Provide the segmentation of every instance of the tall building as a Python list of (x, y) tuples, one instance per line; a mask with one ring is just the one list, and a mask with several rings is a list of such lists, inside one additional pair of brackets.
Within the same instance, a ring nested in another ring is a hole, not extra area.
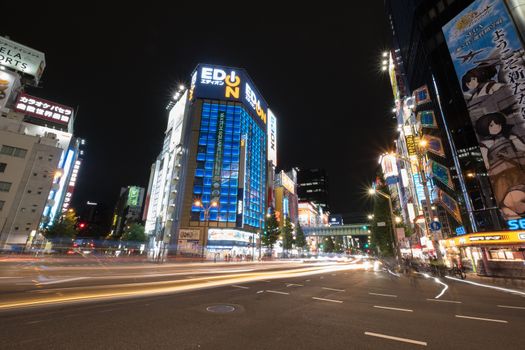
[(275, 185), (274, 189), (275, 197), (275, 213), (281, 227), (284, 225), (284, 218), (288, 218), (295, 226), (298, 222), (298, 214), (299, 216), (298, 207), (297, 182), (297, 170), (294, 168), (287, 172), (282, 171), (277, 174), (275, 178)]
[[(524, 54), (525, 2), (510, 0), (387, 0), (385, 4), (392, 32), (392, 51), (384, 55), (384, 62), (388, 61), (399, 127), (398, 152), (411, 160), (397, 163), (405, 172), (400, 195), (402, 204), (411, 203), (411, 196), (426, 208), (417, 208), (415, 215), (439, 220), (446, 229), (440, 233), (463, 237), (446, 241), (450, 252), (468, 257), (475, 270), (490, 274), (503, 270), (499, 257), (519, 255), (525, 244), (512, 238), (517, 235), (507, 230), (523, 229), (525, 220), (525, 93), (525, 67)], [(423, 140), (425, 153), (422, 164), (417, 165), (417, 150)], [(421, 181), (426, 175), (430, 201), (421, 198), (425, 189)], [(404, 191), (411, 186), (411, 181), (416, 191)], [(493, 232), (507, 231), (504, 236)], [(410, 178), (410, 169), (415, 176)]]
[(299, 169), (298, 176), (298, 195), (300, 201), (314, 202), (320, 205), (325, 212), (329, 212), (329, 191), (327, 175), (325, 169), (315, 168), (310, 169)]
[(168, 244), (171, 252), (202, 254), (247, 253), (257, 239), (257, 233), (262, 231), (269, 203), (269, 179), (276, 163), (276, 118), (246, 72), (237, 68), (199, 64), (191, 76), (191, 84), (188, 90), (183, 87), (177, 92), (168, 107), (169, 115), (163, 147), (152, 168), (147, 193), (146, 232), (154, 238), (156, 251), (163, 251)]
[(131, 223), (137, 223), (142, 221), (142, 213), (144, 201), (144, 188), (136, 186), (121, 187), (119, 198), (115, 207), (111, 230), (111, 235), (115, 237), (120, 237), (124, 231), (125, 226)]
[(22, 248), (29, 245), (40, 229), (66, 210), (73, 192), (77, 172), (80, 140), (73, 137), (74, 110), (69, 107), (25, 93), (25, 87), (37, 85), (45, 67), (45, 59), (44, 54), (0, 36), (0, 51), (9, 53), (0, 55), (0, 244), (0, 248)]

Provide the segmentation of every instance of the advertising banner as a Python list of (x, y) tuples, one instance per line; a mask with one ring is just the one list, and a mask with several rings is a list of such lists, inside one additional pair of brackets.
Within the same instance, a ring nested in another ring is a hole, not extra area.
[(428, 144), (427, 149), (430, 152), (440, 156), (441, 157), (445, 157), (445, 152), (441, 139), (437, 137), (430, 135), (424, 135), (422, 140), (426, 140)]
[(179, 232), (179, 240), (199, 240), (200, 236), (200, 230), (198, 229), (180, 229)]
[(408, 155), (411, 157), (416, 155), (415, 137), (412, 135), (408, 135), (410, 136), (406, 136), (406, 142)]
[(0, 36), (0, 64), (20, 72), (34, 76), (37, 83), (38, 83), (45, 67), (45, 55), (43, 53)]
[(272, 161), (274, 167), (278, 166), (277, 165), (277, 118), (269, 108), (268, 111), (267, 135), (268, 146), (267, 144), (268, 161)]
[(5, 107), (13, 91), (17, 86), (19, 84), (18, 77), (14, 74), (7, 71), (0, 70), (0, 109)]
[(462, 222), (459, 207), (457, 203), (453, 198), (443, 191), (442, 190), (438, 190), (439, 198), (440, 202), (445, 209), (460, 223)]
[(140, 190), (141, 189), (135, 186), (131, 186), (129, 189), (128, 197), (128, 201), (127, 202), (128, 206), (138, 206)]
[(438, 128), (436, 121), (434, 112), (430, 110), (425, 110), (427, 111), (422, 111), (417, 113), (417, 120), (421, 125), (422, 127), (429, 128)]
[(211, 199), (212, 202), (219, 202), (221, 190), (221, 171), (223, 158), (224, 142), (224, 132), (226, 121), (226, 112), (222, 111), (218, 112), (217, 125), (216, 144), (215, 153), (215, 157), (212, 180)]
[(417, 106), (427, 103), (431, 101), (430, 95), (428, 89), (429, 88), (425, 85), (421, 87), (415, 90), (414, 89), (413, 95), (415, 99), (415, 102)]
[(242, 69), (229, 67), (206, 65), (197, 65), (195, 80), (193, 84), (193, 76), (190, 91), (190, 97), (238, 101), (248, 106), (248, 110), (251, 110), (257, 116), (256, 120), (258, 124), (266, 129), (268, 108), (267, 104), (258, 91), (246, 72)]
[(231, 229), (208, 229), (208, 245), (233, 246), (235, 245), (240, 246), (245, 246), (249, 243), (251, 238), (253, 238), (254, 234), (250, 232), (243, 231)]
[(525, 218), (525, 154), (525, 66), (523, 58), (524, 50), (514, 23), (503, 0), (477, 0), (443, 27), (444, 34), (459, 82), (464, 93), (464, 97), (479, 144), (498, 206), (506, 220)]
[(18, 98), (15, 107), (16, 111), (41, 119), (51, 121), (59, 124), (68, 125), (69, 122), (74, 112), (73, 108), (66, 106), (40, 98), (29, 95), (25, 93), (21, 93)]
[(432, 160), (429, 161), (429, 166), (431, 174), (433, 177), (450, 188), (454, 190), (454, 186), (452, 180), (449, 169), (445, 166), (444, 166), (437, 162)]
[(380, 158), (380, 162), (383, 173), (385, 179), (387, 179), (391, 177), (396, 177), (400, 174), (399, 173), (397, 165), (397, 159), (395, 155), (391, 154), (383, 154)]

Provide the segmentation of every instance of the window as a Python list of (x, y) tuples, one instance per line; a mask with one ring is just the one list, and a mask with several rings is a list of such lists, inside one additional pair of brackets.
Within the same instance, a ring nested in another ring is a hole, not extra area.
[(8, 146), (6, 145), (2, 145), (2, 148), (0, 150), (0, 154), (12, 156), (12, 155), (14, 152), (15, 147)]
[(5, 171), (7, 164), (5, 163), (0, 163), (0, 173), (6, 172)]
[(27, 154), (27, 150), (26, 149), (16, 148), (15, 148), (13, 156), (15, 157), (24, 158), (25, 158), (26, 154)]
[(5, 201), (1, 201), (0, 199), (0, 212), (3, 208), (5, 203)]
[(0, 154), (12, 156), (21, 158), (25, 158), (27, 151), (28, 150), (20, 148), (4, 145), (3, 144), (0, 150)]
[(0, 181), (0, 192), (9, 192), (9, 191), (11, 187), (12, 183)]

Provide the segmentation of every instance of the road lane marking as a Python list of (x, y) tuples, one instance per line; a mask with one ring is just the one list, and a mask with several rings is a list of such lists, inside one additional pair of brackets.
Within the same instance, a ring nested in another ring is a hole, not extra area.
[(483, 318), (473, 317), (471, 316), (455, 315), (456, 318), (461, 318), (477, 320), (487, 321), (501, 323), (508, 323), (508, 321), (502, 320), (493, 319)]
[(332, 276), (336, 276), (336, 274), (332, 274)]
[(435, 278), (435, 282), (437, 283), (445, 286), (441, 292), (435, 297), (437, 299), (441, 297), (446, 291), (449, 288), (448, 285), (442, 282), (437, 278)]
[(264, 293), (264, 290), (259, 290), (261, 291), (257, 291), (256, 294)]
[(434, 299), (429, 299), (431, 298), (425, 300), (429, 301), (440, 302), (451, 303), (460, 304), (463, 302), (459, 301), (450, 300)]
[(231, 287), (239, 288), (244, 289), (250, 289), (250, 287), (243, 286), (237, 285), (231, 285)]
[(324, 298), (312, 297), (312, 299), (323, 301), (331, 302), (336, 303), (343, 303), (343, 301), (338, 300), (328, 299)]
[(289, 295), (291, 293), (276, 291), (270, 290), (266, 290), (266, 292), (272, 293), (285, 295)]
[(341, 289), (330, 288), (326, 287), (322, 287), (322, 289), (327, 290), (341, 292), (345, 292), (345, 290)]
[(304, 281), (309, 282), (312, 280), (308, 279)]
[(365, 335), (381, 338), (392, 340), (419, 345), (426, 346), (427, 346), (427, 343), (425, 342), (404, 338), (396, 337), (382, 334), (369, 332), (364, 332)]
[(320, 279), (324, 279), (324, 276), (321, 276)]
[(289, 283), (285, 286), (287, 287), (296, 286), (301, 287), (305, 285), (290, 283)]
[(525, 310), (525, 307), (514, 306), (500, 305), (496, 305), (501, 308), (517, 309), (521, 309)]
[(377, 296), (381, 296), (388, 297), (397, 298), (397, 295), (386, 294), (376, 293), (369, 292), (368, 294)]
[(44, 321), (42, 320), (35, 320), (37, 321), (32, 321), (25, 323), (27, 325), (39, 323)]
[(376, 305), (372, 307), (377, 308), (390, 310), (406, 312), (413, 312), (413, 310), (407, 309), (395, 308), (391, 307), (379, 306), (376, 306)]

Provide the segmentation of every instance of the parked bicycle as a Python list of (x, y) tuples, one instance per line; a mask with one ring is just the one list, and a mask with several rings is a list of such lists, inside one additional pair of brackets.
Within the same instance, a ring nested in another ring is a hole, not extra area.
[(466, 278), (466, 274), (464, 270), (464, 268), (459, 268), (459, 267), (455, 265), (450, 269), (448, 270), (449, 274), (450, 275), (459, 278), (464, 279)]

